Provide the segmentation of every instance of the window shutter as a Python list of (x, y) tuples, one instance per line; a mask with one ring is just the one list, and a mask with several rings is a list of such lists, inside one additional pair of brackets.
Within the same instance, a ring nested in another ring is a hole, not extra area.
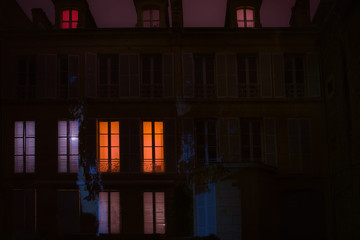
[(141, 158), (140, 151), (141, 153), (140, 133), (140, 121), (137, 119), (131, 119), (128, 121), (129, 125), (128, 125), (130, 137), (129, 138), (129, 145), (130, 153), (129, 151), (130, 166), (130, 170), (133, 172), (140, 172), (141, 170)]
[(120, 158), (121, 172), (126, 172), (130, 170), (130, 139), (131, 141), (130, 137), (129, 124), (129, 120), (125, 119), (121, 119), (120, 122)]
[(218, 97), (226, 97), (227, 95), (227, 78), (226, 65), (226, 61), (227, 57), (226, 54), (216, 54), (216, 75), (217, 93)]
[(307, 53), (306, 56), (306, 63), (307, 79), (309, 94), (310, 97), (319, 97), (321, 92), (320, 87), (320, 73), (319, 54), (317, 53)]
[(265, 120), (264, 118), (265, 146), (265, 153), (266, 163), (270, 165), (275, 166), (277, 165), (277, 150), (276, 131), (276, 119), (270, 118), (266, 118)]
[(129, 97), (129, 80), (130, 76), (129, 61), (129, 55), (125, 55), (121, 54), (119, 56), (119, 68), (120, 86), (120, 97)]
[(230, 153), (229, 160), (231, 162), (240, 162), (240, 132), (239, 119), (233, 118), (235, 119), (227, 119), (228, 126), (227, 124), (228, 130), (228, 137), (229, 155)]
[(36, 78), (36, 97), (39, 98), (43, 98), (45, 97), (46, 81), (46, 72), (45, 68), (46, 64), (46, 56), (43, 54), (36, 56), (36, 73), (37, 71)]
[(173, 54), (171, 53), (167, 53), (163, 54), (163, 73), (164, 93), (164, 97), (173, 97), (174, 95), (174, 77)]
[(292, 171), (300, 171), (301, 169), (301, 163), (299, 157), (298, 157), (300, 141), (299, 124), (299, 119), (288, 119), (288, 142), (289, 162), (289, 170)]
[(284, 62), (284, 57), (282, 53), (274, 53), (272, 56), (273, 69), (272, 74), (273, 72), (273, 78), (275, 94), (274, 93), (275, 97), (284, 97), (285, 95), (285, 81)]
[(79, 72), (79, 55), (69, 55), (68, 60), (68, 64), (69, 84), (69, 97), (72, 98), (78, 98), (79, 96), (80, 85)]
[(176, 140), (176, 123), (175, 119), (166, 119), (164, 122), (164, 137), (165, 157), (165, 163), (166, 169), (165, 167), (166, 172), (176, 172), (177, 170), (177, 161)]
[(183, 64), (182, 69), (183, 67), (182, 75), (183, 73), (183, 94), (184, 98), (190, 98), (194, 97), (194, 63), (193, 54), (189, 53), (184, 53), (183, 56)]
[(227, 71), (228, 89), (228, 94), (227, 92), (228, 97), (236, 97), (238, 96), (237, 89), (238, 91), (237, 82), (237, 65), (236, 58), (237, 58), (236, 54), (227, 54)]
[(58, 232), (68, 234), (75, 233), (79, 233), (79, 222), (80, 218), (79, 213), (80, 209), (79, 208), (79, 191), (58, 191), (57, 196), (57, 208)]
[(86, 79), (85, 83), (86, 89), (86, 96), (89, 98), (95, 98), (97, 94), (97, 55), (94, 53), (85, 53), (85, 68), (86, 66), (85, 73)]
[[(85, 119), (85, 124), (86, 140), (85, 142), (86, 158), (82, 160), (86, 162), (89, 167), (97, 167), (95, 164), (97, 159), (96, 152), (97, 147), (96, 144), (97, 140), (96, 131), (97, 127), (97, 123), (95, 118), (89, 118)], [(86, 171), (91, 170), (89, 169), (83, 169)], [(91, 166), (93, 163), (94, 165), (95, 166)]]
[(45, 98), (56, 98), (57, 88), (57, 78), (58, 80), (57, 71), (57, 67), (58, 69), (57, 62), (57, 55), (48, 54), (46, 55), (45, 56), (45, 87)]
[(17, 63), (14, 56), (12, 55), (10, 56), (9, 56), (7, 61), (1, 61), (4, 65), (4, 69), (1, 71), (2, 75), (1, 74), (2, 82), (2, 95), (4, 99), (13, 99), (17, 81), (16, 77), (18, 72)]
[(194, 121), (191, 117), (187, 119), (182, 119), (182, 160), (185, 165), (185, 169), (181, 169), (187, 172), (188, 171), (195, 166), (195, 149), (194, 128)]
[(139, 97), (140, 95), (140, 58), (139, 54), (130, 54), (129, 57), (129, 79), (130, 93), (130, 97)]
[(264, 97), (272, 97), (272, 88), (271, 69), (271, 54), (267, 53), (260, 53), (259, 57), (260, 67), (260, 71), (261, 91), (261, 96)]
[(228, 141), (227, 140), (227, 131), (228, 123), (227, 119), (221, 118), (219, 121), (219, 127), (218, 136), (219, 136), (218, 140), (219, 152), (218, 150), (219, 157), (218, 155), (219, 162), (227, 162), (229, 158), (229, 152), (227, 146)]

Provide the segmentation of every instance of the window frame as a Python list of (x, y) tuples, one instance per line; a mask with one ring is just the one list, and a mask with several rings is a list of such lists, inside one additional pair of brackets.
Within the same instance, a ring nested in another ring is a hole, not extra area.
[[(194, 65), (193, 69), (194, 73), (194, 94), (195, 98), (216, 98), (215, 72), (216, 64), (215, 54), (211, 53), (194, 53), (193, 56), (193, 61)], [(201, 65), (199, 68), (197, 60), (201, 60)], [(198, 73), (201, 75), (201, 79), (197, 78)], [(208, 73), (212, 73), (212, 76), (210, 75)]]
[[(79, 19), (79, 9), (71, 7), (67, 8), (65, 8), (61, 9), (60, 14), (61, 12), (60, 19), (60, 28), (63, 29), (78, 29)], [(67, 21), (64, 20), (63, 17), (65, 11), (69, 11), (69, 20)], [(72, 16), (73, 12), (71, 11), (76, 11), (78, 15), (78, 16), (77, 20), (73, 20)], [(64, 28), (63, 25), (63, 23), (68, 23), (69, 25), (69, 27), (68, 28)], [(76, 23), (76, 28), (73, 28), (72, 25), (74, 23)]]
[[(265, 143), (265, 131), (264, 122), (265, 120), (261, 118), (241, 118), (239, 119), (240, 133), (240, 156), (241, 162), (250, 162), (265, 163), (266, 152), (265, 151), (266, 146)], [(255, 159), (254, 156), (254, 137), (253, 126), (255, 121), (259, 121), (260, 131), (260, 155), (261, 153), (260, 159)], [(244, 121), (248, 121), (249, 125), (249, 129), (248, 133), (247, 133), (249, 137), (248, 142), (249, 140), (249, 158), (248, 160), (244, 160), (243, 149), (244, 148), (243, 141), (243, 135), (242, 122)]]
[[(236, 19), (237, 27), (240, 28), (255, 28), (255, 8), (248, 6), (241, 6), (236, 9)], [(247, 19), (247, 15), (246, 10), (251, 10), (253, 14), (253, 20), (249, 20)], [(239, 20), (237, 16), (238, 15), (238, 11), (241, 11), (239, 10), (243, 10), (243, 14), (244, 18), (243, 20)], [(239, 22), (243, 22), (244, 26), (239, 26)], [(252, 22), (253, 26), (248, 26), (250, 22), (251, 24)]]
[[(98, 69), (97, 84), (97, 97), (102, 98), (119, 98), (120, 92), (120, 74), (119, 55), (117, 54), (99, 54), (97, 58), (98, 64), (97, 62)], [(101, 83), (102, 77), (102, 73), (106, 73), (106, 83)], [(106, 66), (105, 71), (102, 71), (102, 64), (104, 64), (104, 62)], [(112, 82), (115, 78), (116, 81), (114, 83)]]
[[(157, 6), (148, 6), (143, 8), (141, 14), (142, 12), (142, 27), (145, 28), (160, 28), (161, 12), (159, 7)], [(159, 15), (159, 19), (158, 20), (154, 19), (153, 18), (153, 10), (158, 11)], [(144, 13), (145, 11), (149, 11), (149, 15), (150, 19), (148, 20), (144, 20)], [(145, 26), (145, 22), (148, 22), (149, 24), (149, 26)], [(153, 24), (157, 22), (158, 22), (158, 26), (157, 26)]]
[[(58, 123), (58, 137), (57, 135), (58, 141), (58, 173), (61, 174), (74, 174), (78, 173), (79, 169), (80, 157), (80, 151), (79, 147), (80, 143), (79, 132), (79, 124), (77, 121), (73, 120), (59, 120)], [(59, 140), (62, 138), (66, 138), (66, 144), (67, 148), (66, 150), (66, 154), (60, 154), (59, 151)], [(70, 151), (70, 145), (73, 138), (77, 138), (78, 143), (77, 154), (71, 154)], [(60, 162), (60, 156), (66, 156), (66, 171), (64, 172), (60, 172), (60, 166), (59, 168)], [(66, 136), (59, 136), (59, 123), (62, 122), (66, 122)], [(71, 131), (70, 126), (70, 122), (74, 122), (78, 124), (77, 132), (77, 136), (72, 136), (70, 135)], [(71, 157), (75, 157), (73, 156), (77, 156), (77, 171), (71, 171)]]
[[(101, 190), (103, 191), (99, 191), (98, 198), (99, 196), (99, 207), (98, 211), (99, 213), (98, 218), (99, 224), (98, 229), (99, 233), (105, 235), (105, 234), (110, 235), (121, 234), (122, 232), (122, 207), (121, 195), (120, 191), (116, 190)], [(119, 232), (112, 233), (111, 230), (111, 225), (112, 221), (111, 212), (112, 214), (111, 208), (112, 204), (116, 204), (111, 202), (111, 193), (117, 193), (119, 198), (118, 206), (119, 214)], [(107, 233), (101, 232), (100, 231), (100, 193), (106, 193), (107, 197), (107, 226)]]
[[(36, 97), (37, 91), (36, 86), (37, 88), (37, 64), (36, 57), (34, 56), (21, 56), (17, 58), (16, 64), (17, 68), (16, 73), (17, 78), (16, 79), (16, 97), (19, 99), (35, 99)], [(25, 65), (25, 67), (24, 72), (20, 70), (20, 62), (23, 61)], [(24, 84), (20, 84), (20, 79), (23, 75), (24, 79)]]
[[(23, 120), (21, 121), (15, 121), (14, 124), (14, 173), (17, 174), (34, 174), (36, 170), (36, 121), (31, 121)], [(26, 128), (27, 123), (33, 123), (34, 125), (34, 136), (31, 136), (27, 137)], [(27, 139), (33, 139), (34, 143), (33, 149), (34, 153), (32, 154), (27, 154)], [(16, 148), (16, 139), (22, 139), (22, 154), (16, 154), (17, 149)], [(21, 123), (22, 125), (22, 136), (16, 136), (15, 132), (16, 130), (16, 123)], [(33, 157), (33, 164), (34, 170), (32, 171), (28, 171), (27, 169), (27, 165), (29, 165), (29, 160), (27, 160), (27, 157)], [(17, 171), (16, 164), (17, 160), (16, 159), (17, 157), (21, 157), (22, 159), (21, 161), (23, 166), (21, 171)]]
[[(218, 157), (219, 151), (218, 140), (218, 123), (217, 119), (196, 119), (195, 122), (195, 136), (196, 150), (195, 148), (196, 156), (196, 162), (195, 166), (200, 167), (208, 166), (214, 164), (218, 163), (219, 158)], [(215, 146), (211, 146), (211, 147), (215, 147), (215, 151), (216, 151), (215, 155), (216, 157), (214, 162), (214, 160), (210, 161), (209, 156), (209, 121), (213, 121), (215, 126)], [(198, 125), (201, 121), (204, 125), (204, 133), (202, 134), (204, 137), (204, 147), (203, 145), (204, 151), (204, 162), (199, 162), (199, 134), (200, 132), (198, 128)]]
[[(159, 98), (163, 97), (164, 93), (163, 68), (163, 54), (159, 53), (161, 54), (145, 54), (141, 55), (140, 63), (141, 67), (141, 97), (158, 98)], [(150, 83), (145, 83), (144, 80), (145, 73), (146, 69), (144, 65), (145, 65), (146, 58), (149, 58), (149, 65)], [(160, 76), (159, 78), (159, 82), (156, 83), (156, 79), (155, 73), (158, 69), (155, 69), (156, 65), (155, 63), (156, 61), (160, 61), (161, 62), (157, 62), (160, 67), (159, 72)], [(150, 91), (147, 94), (146, 90)]]
[[(306, 73), (306, 69), (305, 54), (296, 53), (294, 54), (284, 54), (284, 72), (285, 92), (285, 96), (288, 97), (295, 98), (302, 97), (306, 97), (307, 95), (307, 88)], [(301, 60), (302, 68), (298, 68), (297, 65), (296, 61), (300, 59)], [(298, 74), (298, 72), (302, 73), (302, 79), (298, 80), (297, 72)], [(291, 67), (292, 68), (287, 68), (287, 61), (290, 61)]]
[[(151, 191), (146, 191), (144, 192), (143, 193), (143, 214), (144, 234), (147, 235), (151, 235), (149, 234), (155, 235), (153, 234), (158, 234), (162, 235), (167, 233), (166, 229), (167, 225), (166, 220), (166, 194), (165, 192)], [(145, 228), (146, 228), (145, 223), (145, 195), (146, 193), (151, 194), (152, 200), (152, 213), (151, 213), (153, 218), (152, 219), (152, 233), (146, 233)], [(158, 224), (157, 217), (157, 209), (161, 208), (162, 207), (163, 207), (164, 221), (164, 232), (158, 232), (156, 225)], [(157, 201), (156, 195), (158, 194), (162, 194), (163, 196), (163, 205), (161, 206), (158, 205), (156, 199)]]
[[(258, 54), (237, 54), (237, 76), (238, 92), (238, 96), (241, 97), (260, 97), (260, 81), (259, 76), (260, 78), (259, 67), (260, 69), (259, 62), (259, 58)], [(243, 70), (245, 73), (245, 83), (241, 83), (241, 74), (240, 67), (241, 69), (240, 59), (244, 57), (245, 65)], [(255, 58), (256, 69), (251, 69), (250, 66), (250, 58)], [(256, 84), (252, 83), (251, 82), (251, 72), (256, 73)]]
[[(165, 122), (162, 120), (145, 120), (141, 121), (141, 136), (142, 156), (142, 173), (149, 174), (155, 174), (164, 173), (166, 172), (165, 147)], [(144, 129), (144, 123), (146, 122), (150, 122), (151, 124), (151, 143), (152, 163), (151, 161), (152, 167), (152, 171), (148, 171), (150, 172), (145, 171), (145, 147), (150, 147), (144, 145), (144, 134), (145, 136)], [(155, 134), (156, 136), (155, 129), (155, 123), (157, 122), (161, 122), (163, 131), (162, 132), (162, 141), (163, 145), (161, 146), (156, 146), (155, 143)], [(157, 161), (156, 156), (156, 147), (162, 147), (162, 152), (163, 158), (161, 161), (161, 159)], [(159, 171), (156, 170), (156, 162), (160, 162), (162, 169)]]
[[(120, 129), (120, 125), (121, 125), (119, 120), (98, 120), (97, 123), (97, 157), (98, 161), (97, 166), (97, 171), (101, 173), (112, 174), (117, 174), (121, 172), (121, 157), (120, 153), (121, 141), (120, 134), (121, 130)], [(107, 171), (101, 171), (101, 147), (107, 147), (107, 165), (108, 163)], [(112, 149), (111, 148), (115, 147), (119, 148), (118, 149), (119, 157), (118, 159), (114, 159), (113, 163), (118, 163), (119, 167), (119, 171), (112, 171), (112, 154)], [(108, 126), (107, 130), (107, 134), (101, 134), (100, 129), (100, 123), (102, 122), (106, 122)], [(111, 123), (113, 122), (117, 122), (118, 124), (118, 128), (119, 130), (117, 134), (115, 133), (111, 134)], [(112, 142), (111, 137), (113, 135), (118, 135), (118, 139), (119, 145), (117, 146), (111, 146)], [(107, 135), (107, 144), (108, 145), (104, 146), (99, 145), (101, 144), (100, 137), (102, 135)]]

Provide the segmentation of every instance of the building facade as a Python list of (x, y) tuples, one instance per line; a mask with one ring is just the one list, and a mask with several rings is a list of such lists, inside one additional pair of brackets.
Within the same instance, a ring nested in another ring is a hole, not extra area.
[[(358, 78), (356, 41), (359, 31), (350, 27), (350, 23), (359, 23), (356, 1), (321, 1), (314, 20), (310, 22), (309, 1), (295, 1), (289, 28), (262, 28), (260, 16), (261, 0), (228, 0), (224, 28), (183, 28), (182, 0), (134, 0), (137, 17), (136, 27), (129, 29), (98, 29), (86, 0), (53, 0), (56, 24), (52, 24), (41, 9), (32, 9), (33, 21), (27, 18), (15, 1), (7, 0), (2, 5), (20, 16), (9, 25), (3, 19), (1, 27), (1, 193), (1, 234), (7, 238), (24, 239), (70, 238), (157, 239), (179, 239), (213, 234), (223, 240), (242, 239), (358, 239), (357, 226), (359, 218), (359, 160), (356, 155), (358, 124)], [(330, 18), (338, 10), (339, 21)]]

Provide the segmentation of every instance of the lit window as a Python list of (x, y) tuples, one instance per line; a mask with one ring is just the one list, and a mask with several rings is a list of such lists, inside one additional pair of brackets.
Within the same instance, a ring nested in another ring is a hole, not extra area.
[(15, 121), (15, 137), (14, 142), (15, 140), (15, 157), (15, 164), (14, 169), (15, 173), (35, 173), (35, 121)]
[(101, 172), (120, 172), (120, 132), (119, 121), (99, 121), (98, 137), (99, 149), (98, 148), (99, 161), (98, 170)]
[(165, 234), (165, 193), (163, 192), (144, 192), (143, 196), (144, 200), (144, 233), (147, 234)]
[(240, 130), (241, 152), (241, 158), (243, 162), (254, 161), (260, 162), (262, 159), (262, 121), (259, 119), (240, 119)]
[(143, 27), (150, 28), (155, 27), (159, 27), (160, 25), (160, 11), (157, 9), (148, 9), (143, 11)]
[(199, 120), (197, 121), (196, 122), (196, 144), (197, 164), (198, 166), (202, 166), (212, 164), (217, 162), (217, 146), (216, 121), (214, 120)]
[(304, 69), (304, 57), (300, 55), (286, 55), (284, 59), (285, 69), (285, 82), (286, 96), (289, 97), (301, 97), (305, 96), (305, 90)]
[(195, 54), (194, 57), (194, 62), (195, 84), (195, 97), (215, 97), (214, 71), (214, 55), (212, 54)]
[(142, 81), (141, 84), (141, 96), (144, 97), (162, 97), (163, 86), (162, 79), (162, 57), (159, 53), (159, 55), (142, 55), (141, 58)]
[(163, 122), (159, 121), (147, 121), (143, 123), (143, 172), (165, 172), (164, 159), (164, 153), (163, 130)]
[(78, 173), (79, 153), (79, 129), (78, 122), (74, 121), (59, 121), (58, 124), (58, 173)]
[(121, 220), (120, 196), (120, 193), (118, 192), (99, 192), (99, 233), (106, 234), (120, 234)]
[(239, 28), (252, 28), (255, 26), (254, 23), (254, 11), (253, 9), (243, 8), (239, 8), (241, 9), (237, 9), (237, 23)]
[(259, 90), (259, 86), (257, 72), (257, 58), (258, 57), (249, 55), (249, 56), (244, 55), (240, 55), (239, 54), (237, 64), (238, 62), (238, 69), (239, 97), (258, 97), (260, 92)]
[(71, 9), (67, 9), (62, 11), (61, 22), (61, 28), (64, 29), (76, 29), (78, 26), (78, 11), (76, 10)]

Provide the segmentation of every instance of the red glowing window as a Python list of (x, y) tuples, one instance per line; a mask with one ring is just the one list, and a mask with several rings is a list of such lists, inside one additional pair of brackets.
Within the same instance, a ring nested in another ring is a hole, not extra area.
[(157, 9), (147, 9), (143, 11), (143, 27), (150, 28), (155, 27), (159, 27), (160, 23), (160, 11)]
[(239, 8), (241, 9), (237, 9), (237, 23), (239, 28), (251, 28), (255, 27), (254, 18), (254, 11), (253, 9), (245, 8)]
[(98, 143), (98, 149), (99, 161), (98, 170), (101, 172), (120, 172), (120, 134), (119, 121), (101, 121), (99, 123), (98, 138), (99, 136)]
[(143, 172), (164, 172), (165, 168), (164, 163), (164, 154), (163, 131), (163, 122), (158, 121), (152, 122), (154, 121), (147, 121), (143, 123)]
[(78, 26), (78, 10), (68, 9), (62, 11), (61, 22), (61, 28), (64, 29), (76, 29)]

